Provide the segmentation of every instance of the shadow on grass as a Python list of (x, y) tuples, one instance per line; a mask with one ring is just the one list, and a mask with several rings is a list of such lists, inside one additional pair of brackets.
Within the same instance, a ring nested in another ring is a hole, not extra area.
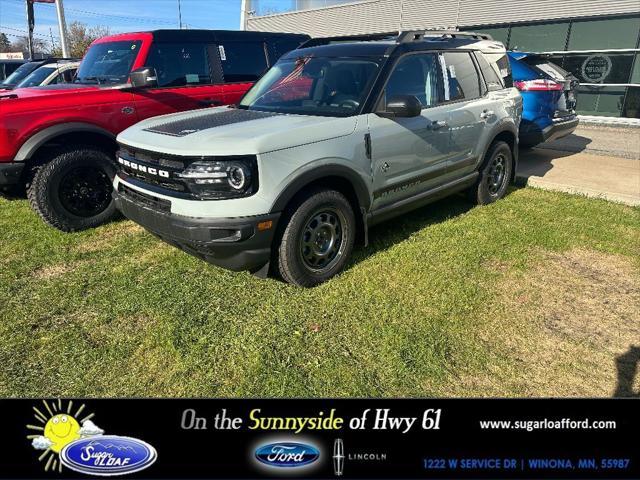
[(640, 398), (640, 391), (634, 391), (634, 380), (638, 372), (640, 365), (640, 346), (635, 346), (631, 345), (628, 351), (616, 358), (616, 366), (618, 374), (618, 381), (616, 390), (613, 396), (616, 397), (631, 397)]
[(387, 249), (409, 238), (413, 234), (430, 225), (437, 224), (465, 213), (476, 206), (461, 195), (453, 195), (372, 227), (369, 231), (369, 245), (365, 247), (361, 245), (355, 248), (352, 258), (345, 269), (348, 269), (370, 256)]

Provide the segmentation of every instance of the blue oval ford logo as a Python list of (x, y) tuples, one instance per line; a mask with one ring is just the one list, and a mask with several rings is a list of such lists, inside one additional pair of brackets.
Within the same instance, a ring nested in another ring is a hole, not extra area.
[(150, 445), (138, 439), (113, 435), (101, 435), (77, 440), (64, 447), (60, 453), (60, 461), (67, 467), (78, 472), (102, 476), (127, 474), (139, 471), (146, 468), (156, 461), (157, 455), (156, 450)]
[(281, 442), (267, 444), (260, 447), (255, 451), (255, 455), (258, 461), (262, 463), (270, 466), (287, 468), (294, 467), (298, 467), (310, 464), (318, 460), (320, 453), (318, 449), (310, 445), (296, 442)]

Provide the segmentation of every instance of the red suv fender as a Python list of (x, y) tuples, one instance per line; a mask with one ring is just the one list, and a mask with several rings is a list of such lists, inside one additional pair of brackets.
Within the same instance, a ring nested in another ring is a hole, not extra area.
[(49, 141), (59, 136), (72, 133), (89, 132), (99, 134), (114, 141), (116, 137), (113, 133), (105, 129), (92, 124), (79, 122), (66, 123), (58, 124), (48, 127), (33, 135), (21, 146), (14, 158), (17, 162), (29, 160), (38, 149)]

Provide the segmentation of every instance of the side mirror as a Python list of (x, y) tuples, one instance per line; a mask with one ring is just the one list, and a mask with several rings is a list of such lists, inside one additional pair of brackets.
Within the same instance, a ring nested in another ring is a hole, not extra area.
[(151, 67), (142, 67), (135, 70), (130, 73), (130, 78), (131, 84), (133, 88), (150, 88), (157, 87), (158, 83), (157, 74), (155, 69)]
[(381, 112), (377, 112), (382, 116), (389, 117), (415, 117), (420, 115), (422, 110), (422, 105), (418, 98), (412, 95), (398, 95), (390, 98), (387, 102), (385, 111)]

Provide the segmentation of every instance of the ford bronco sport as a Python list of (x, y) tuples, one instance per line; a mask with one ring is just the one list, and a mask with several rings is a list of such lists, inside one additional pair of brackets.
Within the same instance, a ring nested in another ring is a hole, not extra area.
[(345, 267), (357, 237), (367, 242), (367, 227), (455, 192), (466, 191), (478, 204), (488, 204), (504, 196), (516, 168), (518, 128), (523, 104), (517, 89), (505, 86), (509, 75), (504, 46), (485, 35), (456, 32), (403, 32), (394, 34), (315, 39), (282, 57), (247, 93), (235, 107), (164, 116), (140, 122), (119, 135), (119, 171), (114, 181), (116, 204), (125, 215), (173, 245), (210, 262), (234, 270), (249, 270), (265, 276), (271, 269), (289, 283), (310, 287), (332, 277)]
[(96, 226), (110, 219), (116, 211), (111, 195), (115, 166), (116, 134), (141, 120), (158, 115), (237, 102), (246, 91), (280, 56), (309, 38), (305, 35), (253, 32), (236, 32), (197, 30), (160, 30), (151, 32), (121, 34), (98, 39), (92, 44), (81, 63), (74, 83), (0, 92), (0, 188), (25, 184), (31, 205), (48, 224), (64, 231), (71, 231)]

